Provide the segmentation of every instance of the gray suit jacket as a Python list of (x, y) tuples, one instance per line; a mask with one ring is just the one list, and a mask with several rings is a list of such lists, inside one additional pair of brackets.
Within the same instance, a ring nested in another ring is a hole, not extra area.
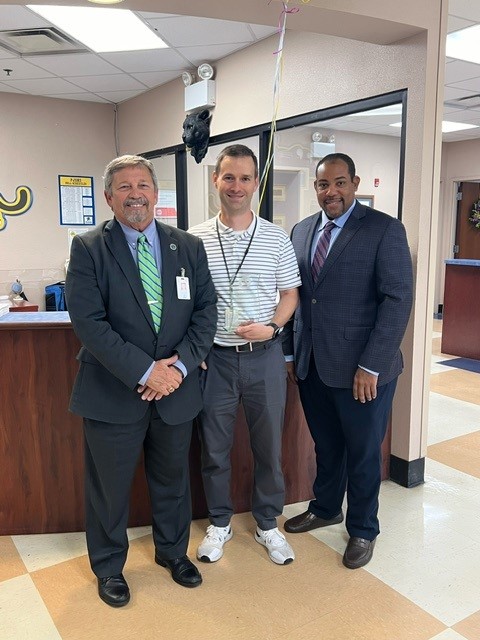
[[(74, 330), (83, 345), (77, 357), (80, 366), (71, 397), (70, 411), (92, 419), (113, 423), (128, 423), (138, 421), (147, 412), (148, 402), (142, 401), (136, 389), (139, 381), (152, 362), (177, 353), (187, 369), (188, 374), (178, 390), (156, 402), (159, 415), (168, 424), (179, 424), (195, 417), (202, 407), (198, 367), (212, 345), (216, 327), (216, 296), (202, 242), (185, 232), (156, 222), (162, 256), (163, 311), (160, 330), (157, 335), (135, 261), (130, 252), (121, 226), (113, 219), (84, 234), (74, 237), (66, 281), (66, 299)], [(175, 281), (182, 268), (189, 279), (191, 300), (179, 300)]]
[(330, 387), (350, 388), (358, 365), (379, 373), (378, 385), (386, 384), (399, 375), (403, 367), (402, 356), (399, 349), (409, 318), (412, 302), (413, 277), (411, 259), (404, 228), (400, 221), (385, 214), (357, 203), (344, 227), (334, 242), (317, 281), (312, 282), (310, 254), (315, 231), (319, 222), (320, 213), (315, 214), (297, 224), (292, 231), (292, 241), (298, 260), (302, 282), (300, 290), (300, 302), (286, 337), (292, 337), (297, 376), (302, 380), (307, 376), (312, 350), (320, 379)]

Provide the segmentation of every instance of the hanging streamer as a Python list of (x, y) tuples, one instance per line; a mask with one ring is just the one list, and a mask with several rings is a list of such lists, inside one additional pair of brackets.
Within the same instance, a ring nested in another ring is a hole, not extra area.
[[(297, 13), (301, 10), (297, 7), (288, 8), (289, 0), (283, 1), (283, 9), (280, 15), (278, 28), (279, 38), (279, 43), (278, 48), (273, 54), (277, 56), (273, 87), (273, 102), (272, 117), (268, 149), (266, 162), (260, 180), (260, 188), (259, 207), (260, 207), (265, 193), (266, 185), (266, 178), (274, 157), (273, 147), (276, 130), (276, 124), (280, 98), (280, 86), (283, 68), (283, 52), (286, 29), (287, 15)], [(311, 0), (301, 0), (301, 4), (307, 4)], [(271, 0), (267, 3), (270, 4)]]

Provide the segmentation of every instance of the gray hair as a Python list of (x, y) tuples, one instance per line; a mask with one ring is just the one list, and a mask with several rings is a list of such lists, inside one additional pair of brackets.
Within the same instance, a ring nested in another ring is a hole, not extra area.
[(158, 180), (152, 162), (142, 156), (132, 155), (124, 155), (114, 159), (106, 166), (104, 178), (104, 189), (110, 196), (112, 193), (112, 187), (113, 177), (115, 173), (125, 168), (138, 167), (138, 166), (147, 168), (151, 175), (155, 189), (158, 190)]

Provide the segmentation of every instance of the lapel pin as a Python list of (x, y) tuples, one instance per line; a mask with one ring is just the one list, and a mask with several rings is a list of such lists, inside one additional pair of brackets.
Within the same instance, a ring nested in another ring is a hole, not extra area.
[(171, 250), (175, 250), (177, 249), (177, 245), (173, 243), (171, 245), (170, 243), (170, 248)]

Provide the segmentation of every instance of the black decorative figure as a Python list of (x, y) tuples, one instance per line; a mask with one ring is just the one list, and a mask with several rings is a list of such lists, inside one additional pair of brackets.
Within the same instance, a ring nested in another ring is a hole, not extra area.
[(200, 163), (205, 156), (207, 152), (210, 133), (210, 125), (211, 117), (208, 110), (204, 110), (200, 112), (187, 115), (183, 123), (183, 130), (182, 139), (197, 163)]

